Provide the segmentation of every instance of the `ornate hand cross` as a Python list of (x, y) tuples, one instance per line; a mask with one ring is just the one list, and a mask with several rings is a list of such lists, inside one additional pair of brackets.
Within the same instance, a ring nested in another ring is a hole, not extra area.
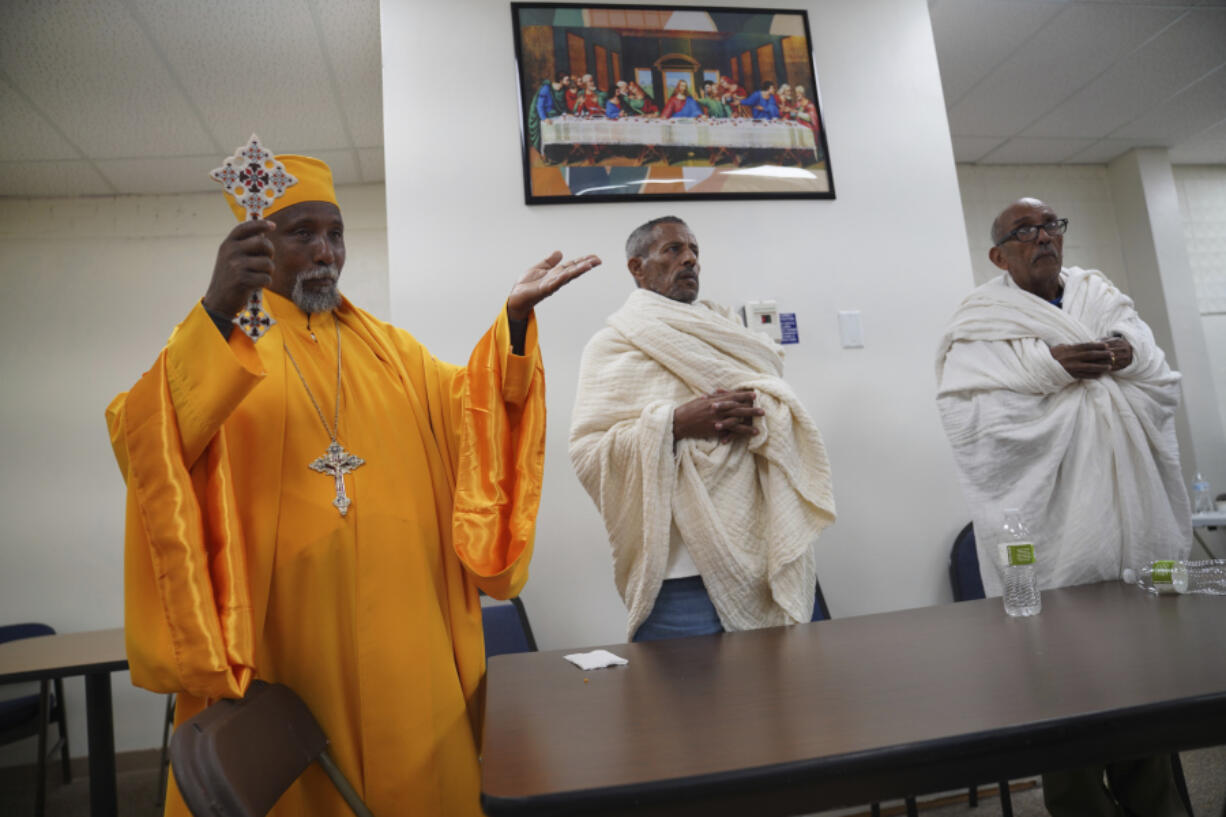
[[(273, 153), (261, 144), (257, 135), (252, 134), (248, 144), (237, 149), (234, 155), (225, 159), (223, 165), (211, 171), (210, 177), (222, 185), (224, 190), (232, 196), (237, 204), (245, 210), (249, 220), (259, 219), (267, 208), (298, 180), (286, 172), (283, 164), (276, 159)], [(235, 324), (255, 342), (276, 322), (262, 308), (261, 290), (255, 289), (251, 294), (247, 305), (234, 320)]]
[(335, 480), (336, 496), (332, 503), (339, 511), (342, 518), (346, 515), (351, 502), (346, 494), (344, 482), (344, 475), (353, 471), (364, 464), (364, 460), (348, 452), (337, 442), (333, 441), (329, 446), (324, 456), (315, 459), (308, 467), (322, 474), (333, 476)]

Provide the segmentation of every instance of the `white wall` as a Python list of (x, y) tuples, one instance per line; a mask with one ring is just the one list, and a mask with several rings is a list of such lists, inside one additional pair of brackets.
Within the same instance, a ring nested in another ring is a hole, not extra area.
[[(1217, 404), (1226, 427), (1226, 166), (1175, 166), (1174, 174), (1188, 255), (1197, 291), (1198, 304), (1216, 386)], [(1226, 483), (1215, 487), (1215, 493), (1226, 492)]]
[[(949, 136), (927, 8), (923, 0), (836, 0), (807, 3), (769, 1), (762, 6), (808, 8), (838, 198), (833, 201), (649, 202), (527, 207), (523, 202), (514, 63), (508, 9), (501, 0), (471, 0), (443, 5), (383, 0), (382, 19), (392, 317), (445, 359), (461, 361), (495, 315), (516, 275), (556, 247), (569, 255), (597, 252), (606, 264), (538, 309), (547, 375), (549, 419), (546, 475), (532, 576), (524, 596), (543, 648), (617, 642), (624, 638), (625, 611), (614, 589), (606, 537), (598, 515), (570, 469), (566, 443), (581, 348), (632, 288), (621, 248), (629, 231), (649, 218), (673, 212), (690, 222), (703, 250), (703, 296), (736, 305), (752, 298), (776, 298), (783, 311), (797, 312), (801, 344), (788, 348), (787, 375), (823, 430), (832, 462), (839, 520), (818, 542), (818, 563), (824, 589), (835, 616), (927, 605), (950, 599), (945, 561), (954, 535), (968, 518), (934, 403), (934, 351), (944, 323), (973, 283)], [(430, 117), (423, 115), (422, 81), (445, 63), (455, 87), (486, 87), (489, 105), (469, 106), (461, 95), (432, 96)], [(841, 350), (834, 317), (838, 309), (863, 310), (866, 349)], [(438, 31), (462, 31), (467, 41), (483, 44), (455, 61), (452, 40)]]
[(1064, 242), (1064, 265), (1102, 270), (1124, 293), (1129, 291), (1128, 275), (1121, 254), (1121, 244), (1105, 165), (979, 165), (959, 164), (957, 170), (975, 280), (978, 285), (1002, 273), (988, 258), (991, 224), (997, 214), (1013, 201), (1024, 196), (1039, 198), (1053, 207), (1057, 213), (1071, 220)]
[[(205, 293), (218, 245), (235, 223), (220, 194), (65, 199), (0, 199), (0, 277), (6, 288), (0, 304), (4, 398), (0, 405), (0, 438), (5, 455), (0, 462), (0, 516), (7, 526), (0, 550), (0, 622), (41, 621), (66, 632), (119, 627), (123, 622), (122, 566), (124, 487), (112, 455), (104, 417), (105, 406), (150, 366), (172, 328)], [(380, 315), (387, 316), (386, 234), (383, 185), (369, 185), (338, 190), (345, 217), (349, 259), (341, 282), (345, 293)], [(132, 687), (125, 672), (113, 677), (117, 750), (147, 748), (161, 743), (162, 698)], [(82, 680), (66, 681), (72, 754), (87, 753)], [(0, 765), (30, 764), (31, 744), (24, 742), (0, 750)]]
[(1123, 254), (1132, 284), (1131, 295), (1174, 368), (1180, 370), (1182, 398), (1175, 420), (1185, 481), (1190, 483), (1199, 471), (1213, 484), (1226, 484), (1226, 431), (1223, 427), (1212, 378), (1212, 370), (1200, 318), (1173, 173), (1166, 148), (1135, 149), (1113, 160), (1107, 167), (1121, 238)]

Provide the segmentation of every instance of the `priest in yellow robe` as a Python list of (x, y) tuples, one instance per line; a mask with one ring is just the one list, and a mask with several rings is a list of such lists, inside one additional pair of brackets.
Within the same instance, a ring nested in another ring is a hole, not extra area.
[[(543, 472), (546, 400), (532, 307), (600, 261), (592, 255), (564, 263), (557, 252), (524, 274), (464, 368), (439, 362), (407, 333), (378, 320), (341, 297), (336, 282), (344, 262), (344, 226), (327, 165), (309, 157), (279, 156), (298, 181), (259, 220), (242, 222), (222, 241), (209, 290), (175, 330), (151, 369), (107, 408), (113, 446), (128, 487), (125, 558), (125, 629), (133, 683), (156, 692), (178, 692), (177, 724), (219, 698), (240, 697), (254, 678), (286, 684), (304, 699), (330, 739), (332, 757), (376, 815), (478, 815), (479, 803), (480, 684), (485, 668), (478, 589), (501, 599), (517, 594), (527, 578)], [(312, 766), (277, 803), (274, 815), (348, 815), (348, 809), (318, 766)], [(257, 343), (233, 328), (231, 320), (258, 287), (275, 323)], [(165, 813), (188, 814), (172, 780)]]

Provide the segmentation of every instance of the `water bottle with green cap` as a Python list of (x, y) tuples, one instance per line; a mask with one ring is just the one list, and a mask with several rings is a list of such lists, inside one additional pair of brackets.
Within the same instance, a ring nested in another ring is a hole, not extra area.
[(1003, 530), (1004, 536), (998, 547), (998, 560), (1003, 576), (1003, 600), (1006, 613), (1011, 616), (1020, 617), (1037, 615), (1041, 609), (1041, 598), (1036, 575), (1036, 551), (1034, 539), (1029, 530), (1019, 509), (1006, 509), (1004, 513)]

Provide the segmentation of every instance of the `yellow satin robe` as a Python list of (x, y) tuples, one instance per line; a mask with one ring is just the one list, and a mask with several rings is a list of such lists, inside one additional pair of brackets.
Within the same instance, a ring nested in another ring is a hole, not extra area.
[[(330, 739), (333, 757), (376, 815), (478, 815), (479, 801), (480, 684), (485, 668), (478, 588), (497, 598), (517, 595), (527, 578), (543, 471), (545, 416), (543, 372), (532, 319), (522, 356), (512, 355), (505, 311), (477, 346), (466, 369), (437, 361), (413, 337), (344, 302), (334, 315), (340, 326), (343, 376), (338, 441), (366, 463), (344, 478), (352, 505), (343, 519), (333, 504), (334, 478), (307, 469), (331, 441), (284, 349), (289, 348), (329, 425), (335, 413), (337, 342), (333, 315), (309, 317), (286, 299), (265, 291), (265, 306), (278, 322), (256, 345), (238, 330), (226, 342), (199, 303), (174, 333), (152, 369), (107, 408), (113, 446), (128, 485), (125, 573), (126, 636), (133, 683), (157, 692), (179, 692), (177, 724), (218, 698), (240, 696), (253, 677), (287, 684), (305, 700)], [(349, 815), (348, 810), (318, 766), (312, 766), (278, 803), (274, 815)], [(188, 814), (172, 782), (166, 814)]]

